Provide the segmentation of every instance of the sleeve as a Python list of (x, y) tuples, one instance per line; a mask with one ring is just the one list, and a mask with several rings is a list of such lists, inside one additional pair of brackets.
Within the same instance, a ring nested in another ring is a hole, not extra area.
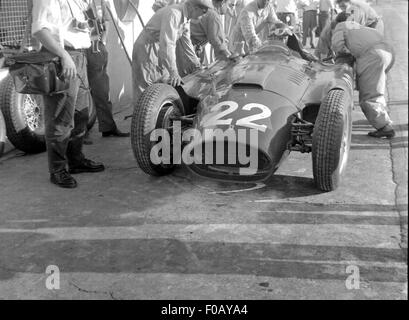
[(270, 4), (269, 12), (267, 20), (268, 23), (279, 23), (281, 22), (278, 18), (275, 11), (274, 7), (271, 5)]
[[(170, 73), (178, 73), (176, 58), (176, 44), (178, 40), (178, 35), (182, 17), (178, 12), (171, 10), (169, 15), (163, 15), (160, 34), (159, 43), (159, 50), (158, 54), (161, 62)], [(184, 47), (184, 53), (188, 59), (194, 64), (199, 67), (200, 63), (195, 53), (190, 37), (190, 29), (184, 30), (184, 31), (180, 40)]]
[(183, 45), (184, 51), (183, 49), (183, 54), (184, 54), (190, 66), (190, 67), (186, 68), (190, 70), (193, 68), (199, 68), (201, 64), (197, 56), (193, 45), (191, 39), (189, 24), (188, 24), (181, 37), (179, 40)]
[(163, 16), (159, 40), (159, 50), (158, 54), (161, 61), (170, 73), (177, 72), (176, 55), (175, 51), (176, 49), (176, 41), (177, 41), (179, 25), (181, 17), (177, 17), (172, 10), (170, 16)]
[(43, 29), (47, 29), (53, 34), (59, 34), (62, 22), (61, 15), (61, 8), (58, 0), (33, 0), (32, 19), (32, 35), (33, 35)]
[(241, 29), (243, 36), (247, 44), (250, 48), (251, 49), (256, 46), (261, 42), (259, 38), (256, 33), (255, 27), (251, 18), (251, 16), (249, 12), (243, 9), (242, 13), (239, 18), (240, 29)]
[(226, 56), (228, 55), (227, 44), (226, 46), (225, 36), (222, 19), (218, 13), (213, 10), (210, 11), (201, 21), (202, 26), (206, 32), (207, 37), (210, 43), (213, 47), (215, 51), (216, 56), (224, 55)]
[(337, 54), (348, 53), (350, 52), (346, 45), (345, 34), (345, 23), (339, 23), (336, 27), (333, 32), (331, 43), (332, 50)]

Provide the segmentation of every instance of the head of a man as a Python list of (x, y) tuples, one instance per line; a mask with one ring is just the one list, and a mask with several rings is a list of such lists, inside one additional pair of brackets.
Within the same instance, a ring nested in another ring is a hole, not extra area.
[(346, 11), (351, 5), (351, 1), (349, 0), (338, 0), (336, 1), (339, 7), (342, 11)]
[(273, 0), (257, 0), (257, 4), (259, 9), (263, 9), (267, 7), (267, 6), (273, 2)]
[(225, 15), (226, 14), (228, 10), (229, 0), (212, 0), (213, 7), (214, 7), (217, 12), (221, 15)]
[(342, 11), (344, 12), (339, 13), (336, 17), (331, 23), (331, 29), (333, 30), (336, 26), (338, 23), (345, 22), (347, 19), (349, 15), (346, 12)]
[(213, 7), (211, 0), (186, 0), (185, 4), (186, 6), (187, 11), (188, 19), (196, 20), (197, 19), (201, 16), (207, 13), (207, 11)]

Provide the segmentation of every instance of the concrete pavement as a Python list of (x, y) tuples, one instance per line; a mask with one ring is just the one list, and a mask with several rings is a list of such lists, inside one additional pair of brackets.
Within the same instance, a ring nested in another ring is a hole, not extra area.
[[(102, 139), (97, 132), (93, 132), (94, 145), (85, 147), (86, 155), (107, 164), (107, 171), (101, 174), (78, 175), (80, 188), (70, 191), (57, 189), (48, 183), (46, 155), (23, 156), (20, 152), (12, 152), (0, 161), (0, 298), (57, 299), (359, 299), (407, 299), (407, 134), (408, 130), (407, 27), (407, 1), (379, 1), (375, 8), (384, 15), (388, 39), (394, 43), (397, 53), (397, 63), (391, 72), (388, 84), (391, 116), (394, 120), (398, 135), (392, 140), (378, 140), (366, 137), (370, 127), (358, 107), (353, 112), (354, 127), (351, 152), (344, 184), (335, 192), (321, 193), (315, 189), (312, 180), (311, 159), (309, 155), (293, 154), (269, 182), (244, 185), (214, 182), (191, 175), (185, 168), (180, 168), (171, 176), (159, 179), (148, 177), (137, 168), (128, 139)], [(46, 268), (50, 265), (57, 265), (61, 272), (60, 290), (48, 290)], [(347, 288), (347, 281), (351, 274), (351, 268), (359, 267), (360, 289)], [(131, 122), (122, 120), (132, 111), (124, 108), (116, 117), (122, 129), (126, 130)]]

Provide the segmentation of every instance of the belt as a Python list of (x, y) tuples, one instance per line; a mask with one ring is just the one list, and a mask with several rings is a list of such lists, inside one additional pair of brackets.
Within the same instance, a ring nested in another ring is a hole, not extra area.
[(64, 49), (67, 51), (75, 52), (86, 53), (86, 52), (88, 48), (86, 49), (76, 49), (72, 47), (68, 46), (64, 46)]

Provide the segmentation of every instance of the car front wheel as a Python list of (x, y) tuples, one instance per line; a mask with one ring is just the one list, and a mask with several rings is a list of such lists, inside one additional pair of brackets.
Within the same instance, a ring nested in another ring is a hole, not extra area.
[(321, 105), (314, 128), (312, 149), (313, 165), (313, 174), (315, 182), (318, 188), (323, 191), (333, 191), (338, 187), (345, 170), (348, 158), (351, 142), (352, 120), (351, 110), (352, 106), (344, 90), (335, 89), (330, 91)]
[[(157, 83), (150, 86), (143, 92), (135, 107), (132, 119), (131, 132), (131, 142), (134, 155), (140, 168), (146, 173), (153, 176), (162, 176), (171, 173), (175, 167), (172, 162), (172, 140), (173, 118), (182, 115), (183, 104), (177, 91), (172, 87), (166, 84), (161, 84)], [(160, 143), (162, 143), (163, 148), (154, 153), (154, 154), (163, 159), (167, 158), (163, 152), (169, 153), (170, 157), (169, 161), (160, 163), (154, 160), (152, 156), (154, 149), (152, 149)], [(152, 135), (156, 129), (162, 129), (169, 133), (170, 141), (164, 141), (162, 136), (154, 139)]]

